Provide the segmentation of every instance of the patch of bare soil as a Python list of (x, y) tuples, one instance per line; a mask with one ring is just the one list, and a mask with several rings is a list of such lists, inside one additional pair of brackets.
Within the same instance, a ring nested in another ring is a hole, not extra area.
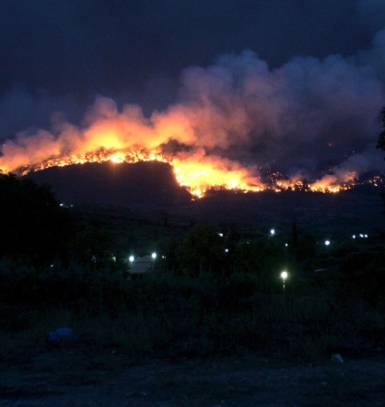
[(0, 406), (25, 407), (129, 406), (134, 407), (214, 407), (304, 406), (308, 407), (329, 406), (385, 406), (385, 357), (379, 354), (363, 359), (346, 359), (341, 363), (326, 359), (311, 363), (289, 363), (278, 360), (253, 356), (245, 357), (231, 357), (212, 360), (187, 360), (171, 361), (167, 359), (135, 359), (110, 351), (100, 354), (90, 351), (86, 354), (77, 350), (61, 350), (48, 351), (25, 359), (3, 361), (0, 374)]

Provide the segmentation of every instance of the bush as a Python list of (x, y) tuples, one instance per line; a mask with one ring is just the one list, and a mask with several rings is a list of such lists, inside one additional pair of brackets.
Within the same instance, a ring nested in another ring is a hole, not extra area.
[(298, 358), (312, 358), (336, 352), (374, 345), (369, 339), (375, 335), (379, 341), (384, 330), (384, 304), (375, 308), (362, 298), (346, 293), (342, 297), (340, 289), (309, 287), (306, 295), (280, 290), (267, 292), (261, 289), (259, 276), (248, 273), (234, 273), (229, 276), (212, 273), (200, 273), (197, 277), (160, 273), (147, 274), (127, 280), (124, 275), (107, 270), (92, 270), (75, 264), (64, 270), (48, 268), (38, 274), (32, 269), (18, 267), (14, 264), (2, 262), (0, 266), (2, 282), (9, 294), (1, 297), (0, 312), (0, 332), (32, 332), (26, 338), (39, 338), (40, 347), (48, 332), (62, 326), (69, 326), (80, 336), (79, 346), (111, 348), (132, 354), (158, 352), (171, 356), (210, 356), (249, 352), (272, 352)]

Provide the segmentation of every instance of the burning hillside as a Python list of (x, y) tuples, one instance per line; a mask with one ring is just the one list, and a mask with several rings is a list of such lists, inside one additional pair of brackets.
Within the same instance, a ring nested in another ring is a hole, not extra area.
[(3, 142), (0, 153), (0, 171), (23, 174), (51, 167), (96, 162), (133, 163), (141, 161), (158, 161), (170, 164), (178, 182), (198, 198), (211, 189), (227, 189), (241, 191), (251, 191), (296, 189), (324, 192), (335, 192), (353, 187), (362, 175), (370, 171), (383, 172), (383, 158), (381, 152), (375, 149), (377, 115), (384, 101), (381, 83), (373, 77), (370, 70), (337, 56), (330, 57), (322, 61), (309, 58), (298, 58), (271, 72), (266, 63), (249, 51), (238, 56), (228, 55), (218, 60), (217, 64), (204, 68), (189, 68), (183, 73), (180, 100), (163, 111), (155, 111), (147, 117), (138, 105), (128, 104), (121, 106), (111, 99), (99, 97), (78, 126), (68, 122), (62, 114), (53, 113), (51, 130), (29, 129)]
[(101, 149), (96, 152), (84, 154), (77, 156), (63, 157), (59, 157), (48, 160), (34, 166), (23, 168), (18, 171), (21, 175), (25, 175), (30, 172), (34, 172), (57, 166), (61, 167), (63, 166), (88, 163), (101, 163), (110, 161), (116, 164), (123, 163), (132, 163), (154, 161), (168, 163), (173, 169), (175, 177), (180, 186), (187, 188), (192, 195), (198, 198), (204, 196), (207, 190), (214, 189), (222, 189), (242, 191), (261, 191), (266, 188), (258, 178), (251, 177), (247, 170), (241, 168), (237, 165), (227, 160), (223, 162), (219, 159), (215, 160), (211, 157), (210, 159), (196, 159), (190, 160), (186, 157), (185, 161), (178, 157), (157, 152), (147, 152), (144, 150), (128, 151), (112, 149), (109, 150)]
[(259, 192), (265, 190), (273, 190), (277, 192), (285, 190), (292, 190), (330, 193), (334, 193), (352, 188), (363, 183), (368, 183), (374, 186), (384, 186), (383, 176), (377, 175), (359, 182), (356, 178), (346, 183), (338, 184), (332, 182), (337, 180), (331, 175), (326, 175), (319, 180), (311, 184), (305, 180), (287, 177), (279, 171), (265, 171), (261, 168), (259, 169), (260, 177), (251, 177), (246, 169), (241, 168), (227, 160), (223, 162), (218, 158), (218, 160), (183, 160), (179, 157), (158, 152), (147, 152), (143, 150), (131, 150), (101, 149), (93, 153), (82, 154), (78, 156), (60, 157), (50, 159), (36, 165), (17, 169), (17, 173), (23, 176), (31, 172), (35, 172), (54, 167), (60, 167), (90, 163), (98, 163), (111, 162), (115, 164), (126, 163), (151, 162), (160, 162), (169, 164), (172, 168), (175, 177), (180, 186), (185, 187), (195, 198), (202, 198), (208, 191), (217, 190), (232, 190), (240, 192)]

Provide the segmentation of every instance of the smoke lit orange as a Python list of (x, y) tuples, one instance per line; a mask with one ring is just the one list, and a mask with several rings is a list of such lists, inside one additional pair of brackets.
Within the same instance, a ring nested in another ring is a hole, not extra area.
[[(117, 164), (122, 163), (133, 163), (141, 161), (158, 161), (167, 163), (172, 166), (176, 178), (179, 184), (185, 187), (197, 198), (203, 197), (208, 190), (223, 189), (244, 192), (258, 192), (269, 189), (279, 192), (283, 190), (306, 190), (315, 192), (334, 193), (351, 188), (357, 183), (353, 182), (340, 185), (333, 184), (333, 178), (326, 176), (321, 180), (311, 184), (305, 184), (301, 179), (282, 179), (282, 173), (272, 173), (268, 183), (263, 183), (259, 177), (251, 176), (250, 169), (242, 168), (238, 163), (218, 157), (208, 157), (199, 152), (194, 155), (188, 154), (173, 156), (172, 154), (166, 155), (159, 151), (134, 150), (100, 149), (96, 152), (83, 154), (57, 157), (46, 160), (39, 164), (19, 168), (17, 172), (21, 175), (57, 166), (77, 165), (87, 163), (99, 163), (110, 161)], [(375, 180), (371, 183), (375, 186)]]
[[(255, 192), (271, 189), (278, 192), (284, 190), (300, 190), (333, 193), (353, 187), (359, 175), (359, 168), (369, 168), (366, 159), (361, 163), (354, 155), (349, 157), (343, 165), (333, 168), (329, 174), (312, 183), (306, 182), (302, 176), (288, 178), (279, 173), (270, 173), (268, 178), (257, 165), (244, 164), (245, 161), (227, 158), (237, 156), (232, 150), (241, 149), (244, 153), (252, 143), (251, 135), (262, 122), (271, 123), (255, 112), (241, 109), (242, 97), (237, 104), (227, 102), (224, 110), (210, 102), (173, 105), (164, 112), (155, 112), (147, 119), (138, 105), (125, 105), (120, 112), (114, 100), (103, 98), (98, 98), (83, 120), (81, 127), (75, 126), (59, 117), (54, 121), (52, 131), (39, 129), (32, 135), (27, 132), (20, 132), (15, 139), (6, 140), (1, 147), (0, 156), (0, 172), (14, 172), (21, 175), (55, 166), (62, 166), (86, 163), (98, 163), (109, 161), (116, 163), (134, 163), (140, 161), (159, 161), (167, 163), (172, 166), (176, 179), (180, 185), (186, 187), (195, 197), (203, 197), (209, 190), (224, 189), (245, 192), (251, 191)], [(248, 162), (258, 160), (253, 156)], [(259, 137), (268, 137), (262, 132)], [(249, 100), (245, 94), (245, 101)]]
[(180, 185), (186, 187), (195, 197), (202, 197), (209, 189), (222, 189), (242, 191), (261, 191), (265, 188), (257, 177), (252, 177), (246, 169), (242, 168), (236, 163), (218, 158), (198, 156), (195, 160), (179, 157), (167, 156), (158, 151), (132, 150), (127, 151), (112, 149), (109, 150), (101, 149), (96, 152), (64, 157), (56, 157), (45, 161), (39, 164), (22, 168), (17, 171), (21, 175), (25, 175), (29, 173), (46, 169), (51, 167), (72, 165), (88, 163), (99, 163), (110, 161), (117, 164), (122, 163), (133, 163), (141, 161), (158, 161), (170, 164), (173, 168), (174, 173), (177, 180)]

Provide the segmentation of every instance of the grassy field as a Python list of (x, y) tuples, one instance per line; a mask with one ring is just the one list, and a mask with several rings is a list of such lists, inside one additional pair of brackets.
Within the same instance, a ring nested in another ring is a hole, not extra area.
[[(385, 345), (385, 309), (383, 267), (384, 255), (382, 235), (381, 200), (371, 191), (372, 195), (349, 191), (341, 195), (296, 193), (237, 194), (221, 193), (190, 204), (166, 209), (149, 211), (109, 205), (76, 205), (72, 208), (79, 222), (92, 226), (112, 237), (114, 252), (118, 258), (118, 266), (101, 268), (92, 263), (86, 265), (70, 264), (66, 269), (57, 264), (38, 274), (33, 269), (14, 261), (0, 263), (0, 336), (0, 360), (7, 364), (13, 357), (18, 358), (30, 349), (46, 349), (48, 332), (64, 326), (70, 326), (77, 334), (76, 346), (85, 348), (116, 349), (127, 354), (164, 354), (172, 357), (226, 355), (247, 352), (275, 352), (296, 359), (307, 359), (338, 352), (354, 354)], [(236, 266), (217, 271), (203, 270), (197, 274), (188, 274), (184, 265), (171, 272), (159, 262), (155, 268), (156, 272), (139, 277), (129, 276), (127, 256), (132, 252), (140, 256), (157, 249), (161, 255), (174, 242), (176, 251), (182, 253), (184, 239), (200, 221), (211, 220), (214, 230), (227, 232), (232, 228), (237, 230), (239, 244), (255, 240), (273, 249), (261, 270), (244, 267), (240, 263)], [(273, 253), (282, 253), (292, 267), (284, 293)], [(301, 255), (293, 251), (284, 252), (284, 243), (291, 237), (293, 221), (298, 222), (298, 234), (304, 248)], [(370, 233), (370, 239), (351, 242), (352, 231)], [(303, 239), (311, 231), (314, 235), (314, 255), (306, 251), (310, 240)], [(334, 243), (328, 248), (322, 244), (326, 236)], [(323, 267), (328, 273), (315, 274), (313, 270)], [(276, 235), (269, 236), (270, 227), (276, 227)], [(366, 201), (365, 212), (361, 209)]]

